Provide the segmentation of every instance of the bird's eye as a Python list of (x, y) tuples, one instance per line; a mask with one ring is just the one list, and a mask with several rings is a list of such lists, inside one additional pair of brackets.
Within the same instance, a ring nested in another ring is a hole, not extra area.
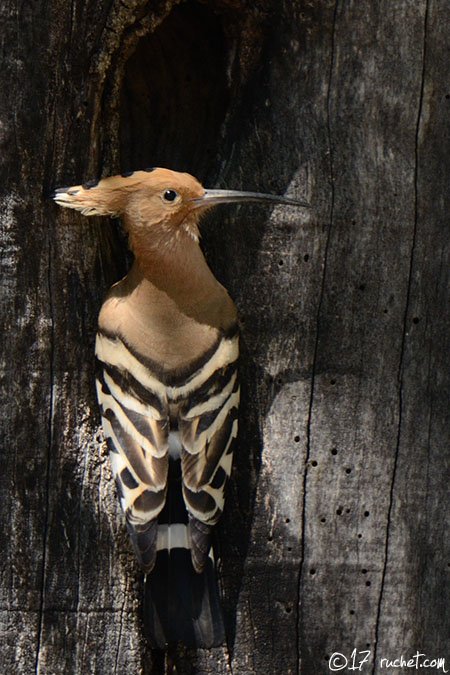
[(163, 195), (163, 199), (168, 202), (173, 202), (176, 200), (179, 195), (175, 190), (171, 189), (168, 189), (164, 191)]

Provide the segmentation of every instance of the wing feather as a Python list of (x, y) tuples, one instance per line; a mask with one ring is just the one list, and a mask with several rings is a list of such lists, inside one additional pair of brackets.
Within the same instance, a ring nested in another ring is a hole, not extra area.
[[(111, 464), (123, 510), (125, 514), (130, 537), (141, 566), (148, 572), (153, 568), (156, 559), (157, 545), (157, 519), (165, 504), (168, 478), (168, 440), (169, 430), (167, 401), (162, 397), (160, 387), (155, 391), (148, 386), (154, 379), (147, 376), (142, 383), (138, 378), (141, 373), (137, 361), (133, 361), (133, 374), (120, 365), (120, 344), (115, 344), (114, 351), (102, 349), (103, 358), (113, 353), (115, 362), (100, 361), (98, 365), (97, 394), (101, 409), (104, 432), (110, 448)], [(125, 353), (124, 364), (130, 361)]]
[[(181, 458), (183, 485), (183, 496), (189, 515), (189, 528), (193, 563), (196, 570), (201, 572), (206, 562), (210, 546), (211, 527), (218, 522), (224, 507), (226, 484), (231, 473), (232, 463), (233, 442), (237, 434), (237, 414), (239, 402), (239, 387), (237, 369), (237, 358), (221, 367), (203, 383), (199, 390), (193, 391), (180, 410), (179, 421), (179, 428), (182, 445)], [(237, 352), (238, 346), (237, 337), (234, 341)]]

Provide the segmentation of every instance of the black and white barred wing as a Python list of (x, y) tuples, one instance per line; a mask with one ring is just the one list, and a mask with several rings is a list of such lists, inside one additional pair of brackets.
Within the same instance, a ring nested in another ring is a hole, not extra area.
[(237, 367), (238, 349), (238, 339), (237, 335), (232, 339), (224, 339), (216, 352), (203, 367), (203, 373), (207, 373), (207, 377), (200, 386), (193, 390), (180, 411), (181, 457), (183, 488), (183, 496), (189, 515), (189, 529), (192, 559), (195, 570), (202, 571), (210, 549), (210, 532), (221, 516), (224, 507), (226, 483), (231, 473), (234, 441), (237, 435), (238, 421), (239, 387)]
[(161, 385), (131, 352), (118, 337), (98, 333), (96, 343), (96, 353), (98, 361), (97, 394), (101, 409), (104, 433), (108, 441), (112, 469), (116, 482), (122, 508), (124, 512), (132, 541), (141, 566), (148, 572), (154, 567), (157, 549), (157, 518), (164, 506), (167, 491), (168, 469), (168, 407)]

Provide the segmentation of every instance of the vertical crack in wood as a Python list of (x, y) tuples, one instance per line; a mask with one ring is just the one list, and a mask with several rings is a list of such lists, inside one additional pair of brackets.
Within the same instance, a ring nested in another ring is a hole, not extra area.
[(419, 187), (418, 183), (419, 161), (419, 146), (423, 109), (426, 63), (426, 48), (429, 6), (429, 0), (425, 0), (425, 6), (423, 30), (422, 65), (418, 107), (415, 135), (414, 189), (414, 218), (407, 286), (400, 354), (398, 374), (398, 427), (388, 506), (384, 553), (384, 560), (379, 593), (376, 616), (372, 671), (372, 675), (375, 675), (378, 649), (380, 623), (390, 546), (390, 531), (394, 498), (394, 494), (400, 448), (404, 404), (403, 385), (403, 376), (406, 342), (408, 330), (408, 320), (411, 296), (412, 281), (416, 246), (418, 222), (418, 197)]
[(323, 270), (316, 319), (316, 333), (315, 337), (311, 378), (310, 395), (308, 407), (306, 438), (306, 445), (305, 468), (303, 478), (302, 512), (301, 525), (302, 539), (297, 588), (297, 622), (296, 631), (297, 653), (297, 675), (301, 673), (300, 626), (301, 616), (300, 607), (303, 572), (305, 557), (306, 494), (308, 478), (309, 460), (311, 453), (311, 440), (312, 414), (314, 402), (314, 396), (316, 373), (316, 367), (319, 347), (320, 321), (325, 291), (328, 257), (335, 207), (335, 198), (333, 154), (331, 119), (331, 100), (332, 84), (335, 61), (335, 45), (338, 5), (339, 0), (335, 1), (331, 30), (330, 60), (326, 101), (327, 134), (329, 155), (330, 199), (329, 224), (324, 250), (323, 261)]
[[(82, 610), (80, 593), (82, 572), (82, 562), (80, 550), (81, 548), (81, 536), (82, 518), (83, 516), (82, 511), (84, 491), (85, 481), (87, 469), (87, 464), (88, 458), (85, 452), (84, 459), (83, 472), (81, 480), (81, 489), (78, 507), (77, 530), (77, 592), (76, 607), (76, 630), (78, 634), (80, 617), (82, 617)], [(87, 621), (85, 627), (85, 633), (87, 629)]]
[(128, 591), (128, 576), (126, 579), (123, 600), (120, 612), (119, 627), (119, 631), (117, 643), (117, 648), (115, 657), (114, 670), (114, 675), (120, 674), (119, 668), (120, 668), (119, 662), (120, 654), (120, 647), (122, 635), (124, 614)]
[(230, 648), (230, 644), (228, 636), (227, 631), (225, 637), (226, 641), (224, 647), (225, 656), (229, 671), (230, 675), (233, 675), (233, 657), (232, 648)]
[(42, 570), (41, 577), (40, 599), (38, 613), (37, 638), (36, 647), (35, 670), (36, 675), (39, 673), (39, 665), (43, 627), (43, 619), (45, 599), (45, 581), (47, 550), (47, 539), (49, 523), (50, 501), (50, 473), (51, 455), (53, 442), (54, 420), (54, 390), (55, 380), (54, 365), (55, 343), (54, 309), (53, 298), (52, 271), (52, 253), (51, 230), (49, 234), (48, 252), (47, 287), (49, 306), (50, 330), (49, 361), (49, 402), (46, 463), (46, 472), (44, 484), (45, 494), (45, 512), (43, 530)]

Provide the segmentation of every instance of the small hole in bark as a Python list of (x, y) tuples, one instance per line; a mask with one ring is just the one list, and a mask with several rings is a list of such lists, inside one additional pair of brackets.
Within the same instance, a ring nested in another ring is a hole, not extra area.
[(414, 324), (418, 324), (420, 320), (420, 318), (418, 317), (413, 317), (412, 321), (413, 321)]
[(298, 443), (300, 440), (300, 435), (299, 437), (298, 435), (294, 437), (294, 442)]
[(384, 309), (383, 311), (385, 315), (386, 314), (388, 313), (388, 309)]
[(351, 468), (346, 468), (345, 470), (346, 474), (351, 474), (351, 470), (352, 472)]
[(341, 514), (342, 516), (343, 511), (342, 507), (340, 507), (336, 510), (336, 514), (340, 516)]
[(316, 460), (312, 460), (311, 463), (312, 466), (315, 467), (319, 464), (318, 463)]
[(290, 546), (288, 546), (287, 549), (288, 552), (291, 552), (292, 551), (292, 547)]
[(267, 538), (268, 542), (272, 542), (273, 540), (273, 538), (270, 534)]
[(350, 508), (346, 508), (346, 513), (350, 513), (351, 511), (351, 509)]
[(311, 568), (310, 571), (310, 575), (315, 575), (316, 573), (316, 572), (315, 568)]
[(320, 522), (324, 523), (326, 522), (326, 518), (324, 517), (323, 516), (320, 520)]
[(278, 263), (278, 264), (280, 267), (284, 265), (284, 261), (283, 260), (279, 260)]
[(288, 606), (286, 606), (285, 609), (286, 613), (291, 613), (292, 609), (292, 607)]
[(28, 490), (31, 491), (34, 489), (35, 489), (36, 483), (36, 475), (31, 475), (25, 478), (25, 484)]
[(353, 610), (349, 610), (350, 615), (354, 615), (355, 613), (356, 612), (352, 609)]
[(332, 448), (331, 450), (331, 454), (335, 456), (336, 454), (337, 456), (337, 452), (338, 452), (336, 448)]
[(448, 101), (450, 98), (450, 94), (446, 94), (445, 97)]
[(358, 533), (357, 538), (360, 539), (362, 538), (362, 534), (360, 533)]
[(366, 584), (364, 584), (368, 587), (371, 586), (371, 582), (370, 581), (366, 581)]
[(334, 378), (330, 380), (330, 384), (333, 385), (337, 384), (336, 383), (336, 381)]
[(369, 517), (370, 513), (369, 511), (365, 511), (364, 513), (364, 517)]
[(308, 262), (309, 258), (309, 254), (305, 254), (303, 258), (305, 262)]
[(285, 523), (290, 523), (290, 518), (286, 518), (285, 521)]

